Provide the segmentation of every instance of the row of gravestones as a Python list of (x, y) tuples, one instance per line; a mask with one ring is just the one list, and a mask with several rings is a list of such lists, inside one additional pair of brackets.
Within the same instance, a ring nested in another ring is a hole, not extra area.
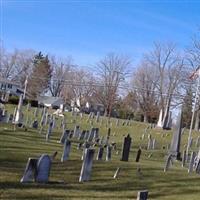
[[(169, 167), (173, 165), (173, 161), (175, 160), (182, 161), (182, 167), (186, 166), (186, 163), (188, 163), (188, 173), (190, 173), (193, 171), (194, 171), (199, 174), (200, 174), (200, 149), (197, 154), (197, 152), (191, 152), (190, 157), (186, 150), (183, 151), (182, 156), (181, 155), (180, 149), (181, 143), (181, 138), (184, 132), (184, 128), (182, 128), (182, 112), (179, 113), (174, 129), (175, 128), (172, 139), (170, 147), (164, 168), (165, 173), (167, 170), (168, 172)], [(196, 147), (199, 147), (200, 145), (200, 138), (199, 136), (196, 140)], [(188, 144), (189, 149), (190, 148), (192, 147), (193, 140), (191, 137)]]

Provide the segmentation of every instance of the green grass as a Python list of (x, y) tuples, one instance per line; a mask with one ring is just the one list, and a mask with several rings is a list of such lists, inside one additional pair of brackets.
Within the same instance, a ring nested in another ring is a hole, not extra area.
[[(112, 151), (112, 160), (107, 162), (94, 160), (93, 165), (91, 178), (90, 182), (78, 183), (82, 163), (81, 159), (82, 151), (77, 149), (77, 144), (73, 143), (69, 160), (61, 164), (60, 160), (63, 148), (61, 144), (57, 143), (62, 133), (61, 129), (55, 129), (49, 142), (45, 142), (45, 132), (41, 135), (35, 130), (29, 128), (26, 132), (22, 129), (18, 129), (14, 131), (12, 125), (0, 124), (0, 199), (15, 200), (13, 199), (24, 200), (34, 199), (38, 200), (53, 199), (57, 200), (66, 199), (136, 199), (137, 191), (145, 189), (149, 190), (149, 199), (175, 200), (198, 200), (200, 195), (200, 176), (194, 173), (188, 174), (186, 168), (182, 168), (180, 162), (175, 162), (168, 172), (164, 173), (163, 170), (167, 150), (162, 148), (165, 145), (170, 143), (171, 137), (171, 131), (167, 131), (167, 135), (162, 137), (163, 131), (159, 130), (149, 130), (154, 138), (158, 141), (156, 150), (144, 150), (147, 145), (147, 137), (141, 141), (141, 136), (148, 124), (132, 122), (131, 126), (115, 126), (115, 120), (111, 119), (112, 124), (111, 129), (111, 141), (116, 141), (119, 152), (118, 156), (115, 151)], [(47, 184), (40, 184), (34, 183), (22, 184), (19, 182), (23, 174), (28, 157), (36, 157), (44, 153), (52, 154), (55, 150), (59, 152), (53, 163), (50, 176), (50, 182)], [(129, 133), (132, 138), (132, 145), (129, 159), (129, 163), (120, 161), (121, 153), (121, 149), (123, 137)], [(79, 116), (75, 120), (81, 127), (81, 129), (91, 128), (91, 124), (86, 122), (87, 116), (85, 115), (82, 121)], [(106, 120), (104, 117), (102, 125), (94, 123), (93, 126), (100, 128), (100, 135), (106, 135), (107, 131)], [(135, 162), (136, 153), (139, 146), (143, 147), (140, 163)], [(67, 128), (74, 128), (75, 123), (71, 123), (72, 117), (70, 113), (66, 113), (68, 123)], [(112, 179), (117, 167), (121, 167), (121, 171), (118, 179)], [(188, 131), (186, 131), (182, 139), (181, 151), (187, 141)], [(138, 165), (142, 171), (142, 176), (137, 173)], [(11, 112), (15, 107), (8, 105), (7, 108)], [(29, 117), (33, 117), (33, 110), (28, 112)], [(192, 138), (196, 138), (199, 134), (194, 132)], [(152, 157), (148, 157), (152, 152)], [(195, 149), (194, 143), (192, 148)], [(23, 111), (26, 112), (26, 107)]]

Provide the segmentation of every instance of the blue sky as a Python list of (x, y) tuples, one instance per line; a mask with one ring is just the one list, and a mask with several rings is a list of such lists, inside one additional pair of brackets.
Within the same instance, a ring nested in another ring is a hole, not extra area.
[(55, 1), (51, 0), (35, 1), (29, 0), (19, 1), (1, 0), (1, 34), (0, 38), (7, 49), (11, 51), (15, 48), (24, 49), (33, 49), (47, 53), (54, 54), (62, 57), (71, 55), (76, 63), (84, 66), (93, 64), (110, 52), (114, 52), (129, 55), (133, 61), (135, 66), (143, 54), (151, 49), (155, 41), (168, 42), (175, 42), (181, 49), (189, 45), (191, 38), (197, 32), (200, 27), (200, 1), (137, 1), (75, 1), (59, 0)]

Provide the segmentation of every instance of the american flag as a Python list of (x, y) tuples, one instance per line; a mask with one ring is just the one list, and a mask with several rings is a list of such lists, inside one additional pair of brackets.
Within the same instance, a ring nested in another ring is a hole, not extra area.
[(193, 80), (197, 79), (200, 75), (200, 66), (198, 67), (197, 67), (195, 71), (189, 76), (189, 79)]

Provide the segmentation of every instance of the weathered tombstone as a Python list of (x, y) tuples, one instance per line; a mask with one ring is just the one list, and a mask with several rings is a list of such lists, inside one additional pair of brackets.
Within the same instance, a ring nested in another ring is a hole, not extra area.
[(23, 176), (20, 181), (22, 183), (29, 182), (33, 182), (31, 181), (35, 180), (35, 176), (37, 169), (37, 163), (38, 159), (30, 158), (29, 158), (27, 163), (26, 166)]
[(119, 172), (120, 174), (121, 168), (119, 166), (114, 174), (113, 178), (115, 179), (118, 178)]
[(74, 138), (78, 138), (79, 137), (80, 129), (80, 128), (77, 124), (74, 129), (74, 133), (73, 136)]
[(153, 139), (150, 137), (149, 136), (147, 148), (149, 150), (151, 150), (153, 146)]
[(119, 119), (116, 119), (116, 126), (119, 126)]
[(64, 144), (65, 140), (69, 137), (70, 131), (71, 130), (64, 130), (62, 135), (60, 139), (60, 143), (63, 144)]
[(31, 104), (29, 102), (27, 105), (27, 111), (30, 111), (31, 107)]
[(189, 144), (189, 148), (191, 148), (193, 143), (193, 138), (190, 138)]
[(136, 160), (134, 161), (139, 162), (142, 151), (140, 147), (137, 152)]
[(83, 130), (79, 136), (78, 140), (79, 139), (80, 140), (84, 140), (86, 132), (86, 130)]
[(102, 160), (103, 156), (103, 155), (104, 148), (103, 147), (99, 147), (98, 150), (98, 151), (97, 155), (96, 160)]
[(71, 146), (71, 140), (70, 142), (67, 138), (64, 143), (63, 152), (61, 159), (61, 162), (65, 162), (64, 161), (68, 160), (70, 152)]
[(183, 151), (182, 162), (182, 167), (186, 166), (185, 165), (186, 159), (186, 150)]
[(148, 198), (148, 191), (146, 190), (142, 191), (139, 191), (137, 196), (137, 200), (147, 200)]
[(182, 111), (181, 111), (178, 116), (175, 127), (174, 126), (175, 130), (173, 133), (172, 141), (171, 142), (169, 154), (170, 154), (178, 160), (180, 160), (180, 153), (181, 155), (180, 150), (181, 138), (182, 122)]
[(35, 119), (32, 125), (32, 128), (37, 129), (38, 129), (38, 121), (36, 120)]
[(192, 152), (191, 155), (188, 169), (188, 173), (191, 173), (193, 171), (194, 161), (196, 155), (195, 152)]
[(88, 181), (89, 181), (91, 173), (93, 160), (94, 155), (95, 151), (94, 149), (87, 148), (86, 147), (85, 151), (84, 155), (85, 154), (82, 166), (80, 175), (79, 180), (79, 182)]
[(48, 128), (46, 136), (46, 141), (48, 141), (50, 137), (51, 133), (52, 135), (53, 125), (53, 121), (51, 121), (48, 127)]
[(200, 151), (199, 149), (197, 156), (195, 160), (195, 164), (193, 165), (195, 165), (195, 169), (196, 173), (200, 174)]
[(122, 149), (123, 149), (122, 152), (121, 162), (122, 161), (128, 161), (129, 155), (131, 144), (131, 140), (132, 140), (129, 134), (128, 133), (127, 137), (124, 138), (124, 141)]
[(92, 141), (94, 137), (95, 128), (92, 128), (89, 134), (89, 136), (87, 140), (88, 142), (92, 142)]
[(36, 181), (36, 182), (43, 183), (47, 183), (49, 178), (51, 165), (51, 159), (48, 155), (44, 154), (38, 159), (37, 166)]
[(152, 149), (155, 150), (156, 146), (156, 141), (155, 137), (152, 141)]
[(164, 172), (168, 171), (169, 168), (172, 161), (172, 156), (173, 155), (169, 154), (166, 160), (166, 163), (164, 168)]
[(36, 107), (34, 111), (34, 116), (35, 118), (38, 117), (38, 110), (39, 112), (38, 107)]
[(108, 145), (106, 148), (106, 161), (110, 161), (111, 159), (111, 155), (112, 147)]
[(100, 112), (98, 110), (96, 117), (96, 122), (99, 123), (100, 116)]

